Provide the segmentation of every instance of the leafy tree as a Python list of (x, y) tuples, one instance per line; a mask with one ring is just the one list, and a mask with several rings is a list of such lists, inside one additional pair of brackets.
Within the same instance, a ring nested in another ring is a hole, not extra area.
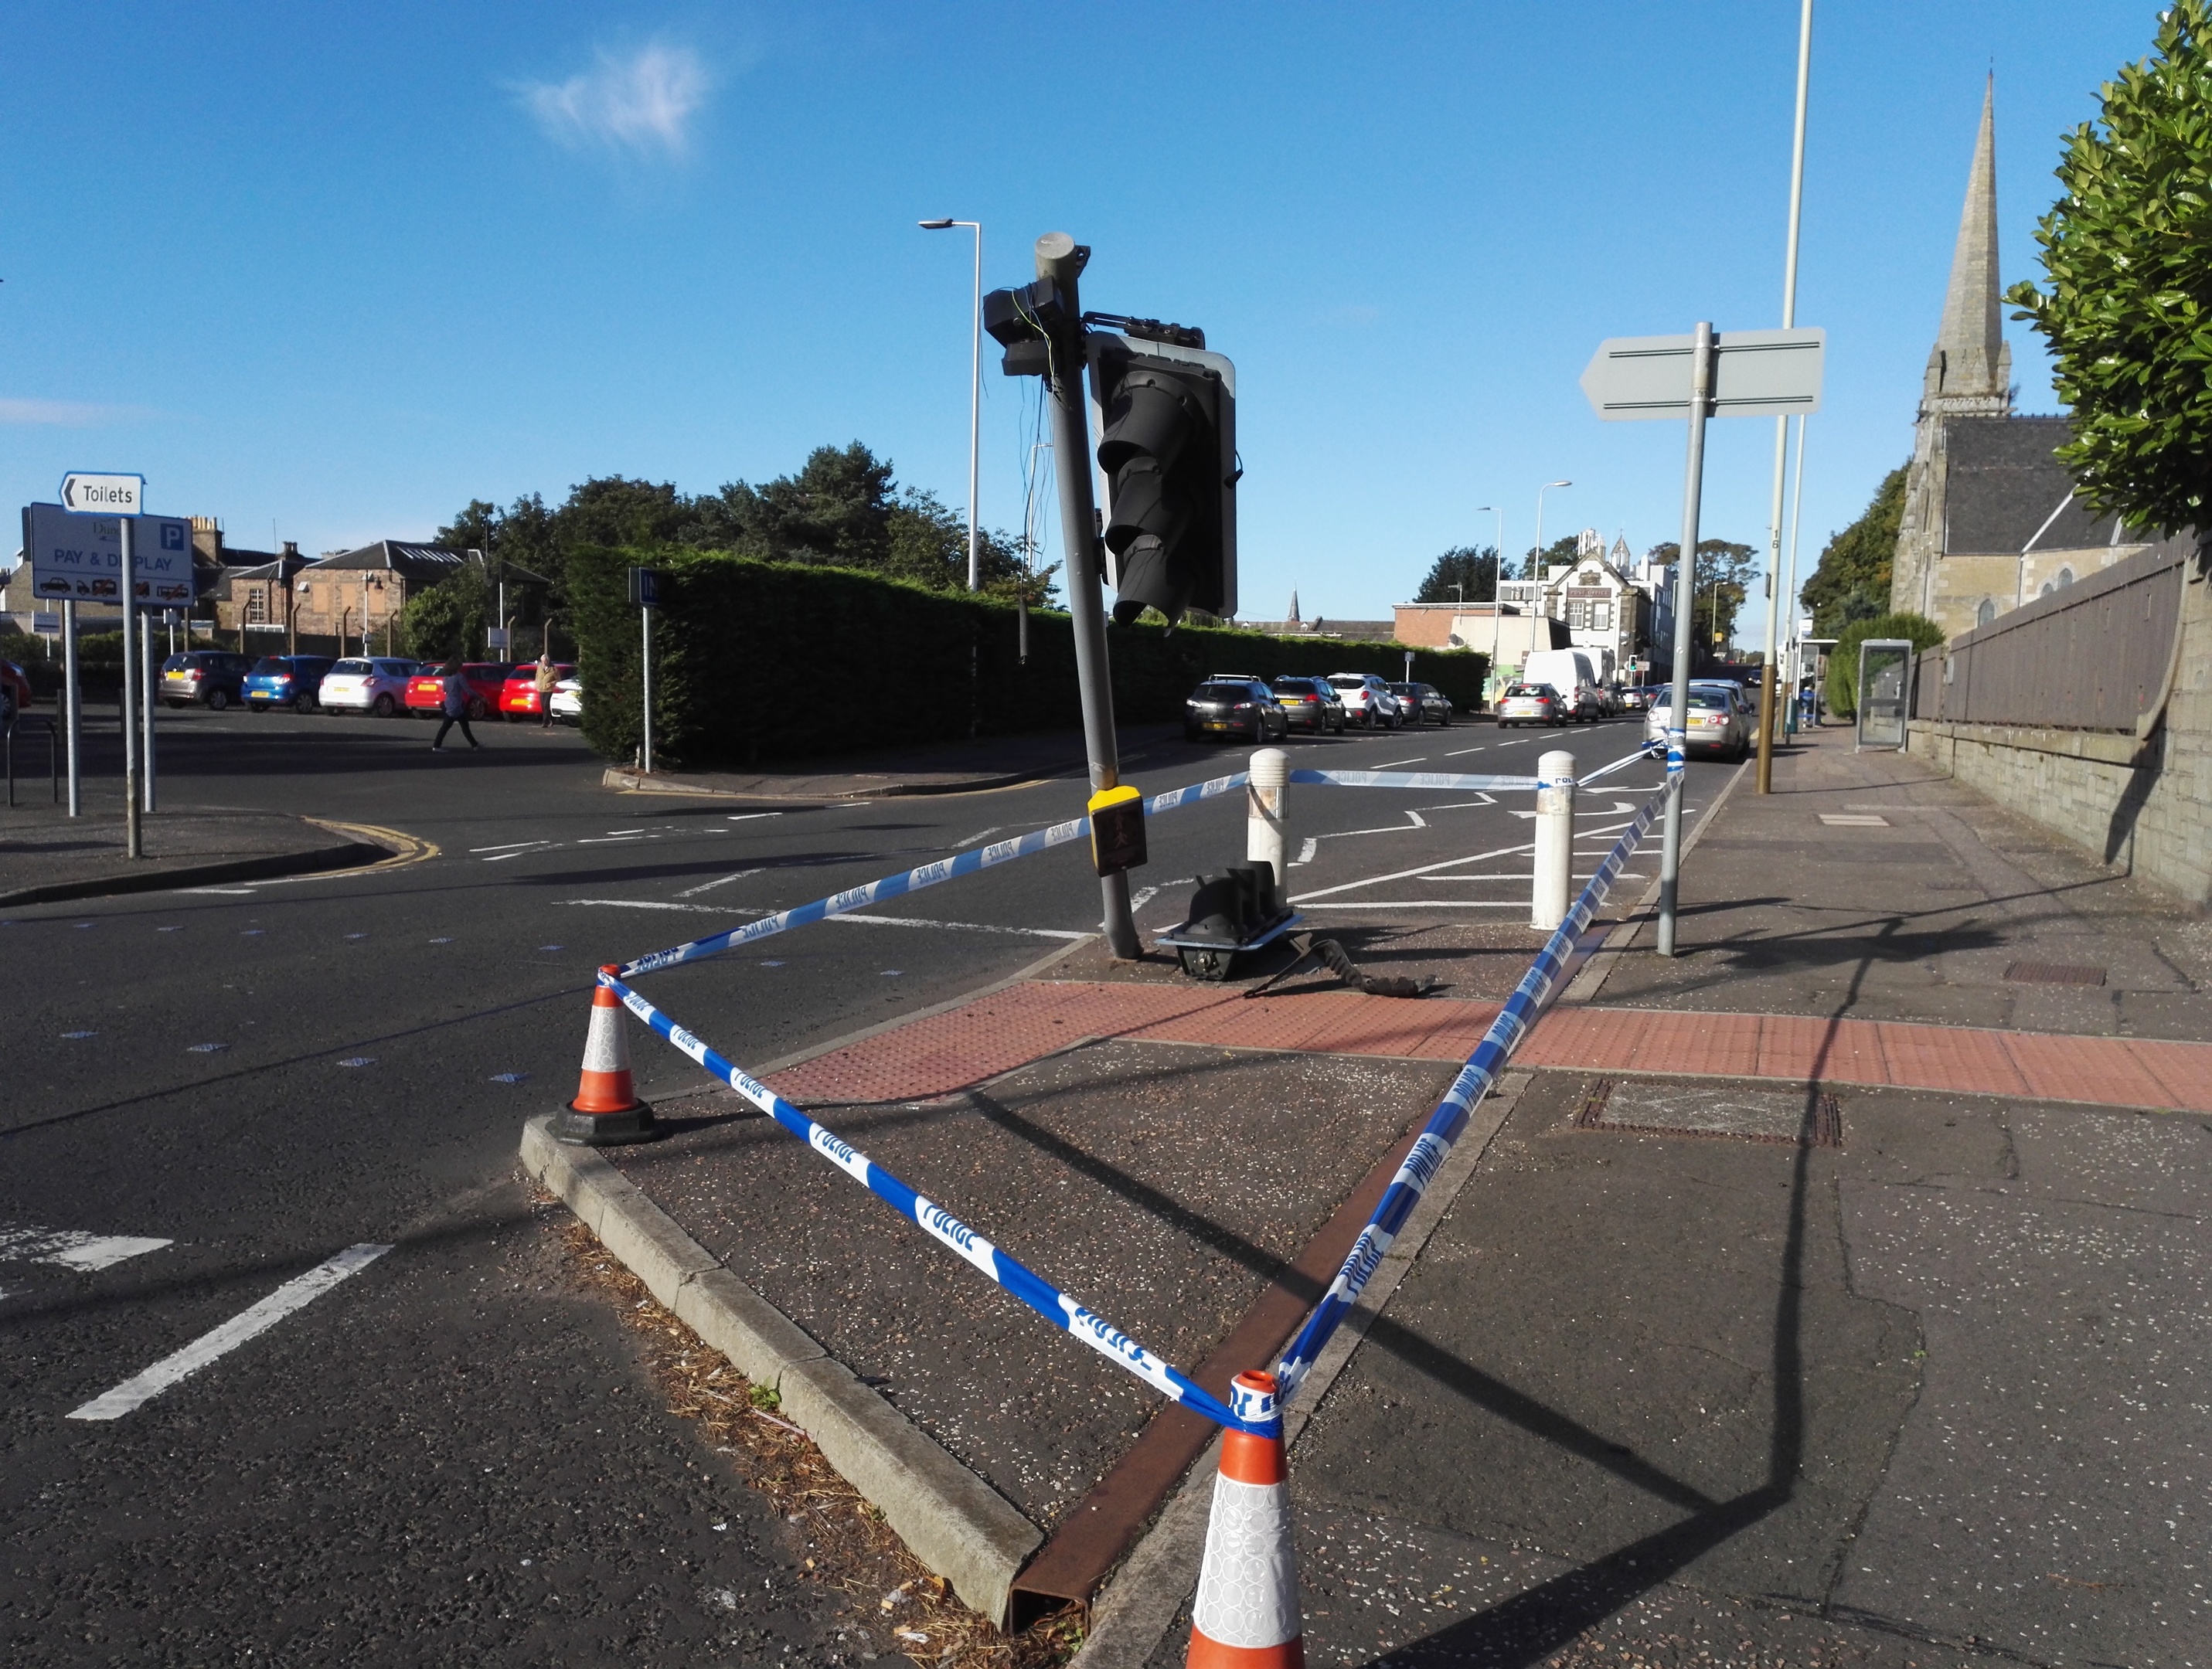
[(1522, 577), (1529, 580), (1542, 579), (1548, 566), (1572, 564), (1579, 555), (1579, 534), (1570, 534), (1562, 537), (1546, 547), (1540, 555), (1532, 547), (1526, 554)]
[[(1751, 545), (1714, 538), (1700, 539), (1692, 574), (1691, 641), (1695, 659), (1722, 658), (1721, 652), (1732, 639), (1736, 621), (1759, 569), (1755, 551)], [(1646, 555), (1651, 561), (1672, 567), (1679, 559), (1680, 542), (1667, 541), (1651, 548)]]
[(2090, 505), (2129, 524), (2172, 532), (2203, 523), (2212, 455), (2212, 5), (2206, 0), (2171, 0), (2160, 15), (2153, 58), (2125, 67), (2101, 88), (2101, 121), (2076, 128), (2056, 173), (2063, 193), (2038, 228), (2049, 291), (2023, 281), (2007, 294), (2051, 344), (2058, 393), (2071, 409), (2075, 439), (2059, 450)]
[(1905, 501), (1908, 465), (1900, 465), (1884, 477), (1865, 512), (1851, 525), (1829, 539), (1814, 572), (1800, 590), (1802, 600), (1814, 610), (1814, 636), (1836, 637), (1854, 621), (1873, 618), (1886, 612), (1890, 600), (1893, 561)]
[(1413, 598), (1419, 603), (1485, 602), (1495, 599), (1500, 555), (1495, 546), (1480, 548), (1462, 546), (1448, 549), (1436, 558)]
[(399, 615), (399, 634), (406, 653), (426, 659), (444, 660), (466, 656), (480, 650), (493, 608), (493, 597), (483, 565), (465, 561), (456, 572), (410, 598)]
[(1856, 715), (1860, 646), (1869, 639), (1910, 639), (1917, 652), (1939, 645), (1946, 640), (1942, 628), (1924, 616), (1911, 612), (1899, 612), (1857, 620), (1844, 627), (1829, 659), (1825, 699), (1829, 709), (1843, 718)]

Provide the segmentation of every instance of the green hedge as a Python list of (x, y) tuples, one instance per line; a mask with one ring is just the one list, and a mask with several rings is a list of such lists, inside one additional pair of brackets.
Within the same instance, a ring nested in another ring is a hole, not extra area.
[[(665, 576), (654, 622), (655, 762), (696, 768), (735, 766), (913, 743), (985, 735), (1080, 727), (1073, 634), (1065, 613), (1032, 612), (1028, 664), (1018, 661), (1016, 608), (844, 569), (773, 563), (720, 553), (629, 551), (586, 546), (571, 554), (566, 574), (586, 695), (584, 735), (603, 756), (628, 762), (640, 744), (640, 619), (627, 598), (626, 567), (655, 566)], [(1177, 721), (1191, 689), (1212, 672), (1261, 677), (1355, 671), (1404, 677), (1404, 649), (1395, 646), (1273, 636), (1234, 629), (1133, 626), (1108, 631), (1117, 719), (1130, 723)], [(1414, 673), (1464, 709), (1479, 706), (1487, 657), (1473, 652), (1415, 651)]]
[(1844, 628), (1830, 653), (1826, 693), (1828, 710), (1841, 718), (1856, 718), (1860, 646), (1867, 640), (1911, 640), (1917, 652), (1938, 646), (1946, 640), (1942, 628), (1928, 617), (1913, 612), (1899, 612), (1853, 622)]

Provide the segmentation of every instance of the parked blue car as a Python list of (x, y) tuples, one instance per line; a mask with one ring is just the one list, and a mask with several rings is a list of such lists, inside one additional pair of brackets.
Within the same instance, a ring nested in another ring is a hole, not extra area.
[(300, 712), (312, 712), (317, 708), (316, 693), (320, 682), (334, 665), (333, 658), (313, 656), (270, 656), (261, 658), (243, 683), (243, 697), (252, 712), (264, 711), (270, 706), (291, 706)]

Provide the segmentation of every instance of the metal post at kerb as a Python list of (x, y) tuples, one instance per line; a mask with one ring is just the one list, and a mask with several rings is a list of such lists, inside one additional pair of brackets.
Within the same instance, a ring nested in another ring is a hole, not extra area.
[[(1102, 592), (1101, 540), (1091, 495), (1091, 444), (1082, 384), (1085, 354), (1077, 282), (1090, 252), (1064, 233), (1050, 233), (1036, 240), (1034, 253), (1037, 275), (1052, 282), (1060, 299), (1057, 322), (1049, 333), (1050, 356), (1047, 385), (1052, 405), (1053, 439), (1063, 527), (1062, 538), (1091, 793), (1119, 786), (1118, 753)], [(1130, 907), (1126, 871), (1101, 877), (1103, 929), (1115, 957), (1132, 961), (1141, 953)]]
[(151, 815), (157, 810), (155, 732), (155, 711), (159, 704), (153, 693), (152, 616), (149, 610), (140, 610), (139, 615), (140, 665), (146, 691), (142, 721), (143, 766), (142, 810)]
[(651, 688), (651, 620), (653, 608), (649, 605), (641, 608), (641, 669), (642, 734), (641, 756), (642, 772), (649, 775), (653, 769), (653, 707)]
[(1531, 927), (1547, 932), (1556, 930), (1566, 918), (1571, 898), (1576, 772), (1576, 760), (1570, 751), (1556, 750), (1545, 753), (1538, 761), (1535, 804)]
[(1669, 785), (1665, 810), (1657, 936), (1657, 954), (1669, 958), (1674, 954), (1677, 898), (1686, 772), (1676, 768), (1685, 754), (1694, 591), (1694, 561), (1698, 540), (1705, 436), (1713, 382), (1714, 334), (1711, 322), (1698, 324), (1693, 342), (1682, 530), (1678, 555), (1673, 664), (1668, 734)]
[(139, 672), (134, 643), (136, 569), (132, 515), (119, 516), (121, 559), (120, 596), (123, 607), (121, 719), (125, 752), (126, 856), (134, 860), (143, 857), (140, 794), (141, 767), (137, 733), (137, 711)]
[(64, 675), (62, 695), (68, 755), (68, 816), (72, 819), (81, 816), (82, 707), (79, 684), (76, 607), (74, 598), (64, 600), (62, 610), (64, 646)]
[(1285, 801), (1290, 759), (1280, 749), (1263, 749), (1252, 755), (1248, 774), (1248, 862), (1270, 864), (1278, 889), (1287, 885)]

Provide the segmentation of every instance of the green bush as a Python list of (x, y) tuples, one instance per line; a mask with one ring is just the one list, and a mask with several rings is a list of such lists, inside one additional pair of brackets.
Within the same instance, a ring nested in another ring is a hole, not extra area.
[[(853, 570), (770, 562), (720, 553), (579, 548), (569, 555), (566, 576), (586, 696), (583, 733), (601, 755), (628, 762), (640, 739), (640, 619), (627, 598), (626, 567), (637, 563), (661, 570), (661, 602), (653, 622), (656, 762), (696, 768), (740, 766), (878, 747), (984, 735), (1080, 726), (1072, 625), (1065, 613), (1031, 612), (1028, 664), (1018, 660), (1016, 609), (1012, 603), (948, 593)], [(1404, 677), (1402, 647), (1186, 627), (1172, 632), (1140, 624), (1108, 632), (1117, 719), (1128, 724), (1179, 720), (1190, 689), (1211, 673), (1317, 675), (1347, 671)], [(1462, 709), (1479, 704), (1487, 658), (1470, 652), (1415, 651), (1413, 677), (1433, 684)]]
[(1840, 718), (1856, 718), (1859, 648), (1869, 639), (1907, 639), (1913, 643), (1916, 652), (1940, 645), (1946, 640), (1942, 629), (1931, 620), (1917, 613), (1898, 612), (1851, 622), (1843, 629), (1830, 656), (1826, 683), (1826, 703), (1830, 711)]

